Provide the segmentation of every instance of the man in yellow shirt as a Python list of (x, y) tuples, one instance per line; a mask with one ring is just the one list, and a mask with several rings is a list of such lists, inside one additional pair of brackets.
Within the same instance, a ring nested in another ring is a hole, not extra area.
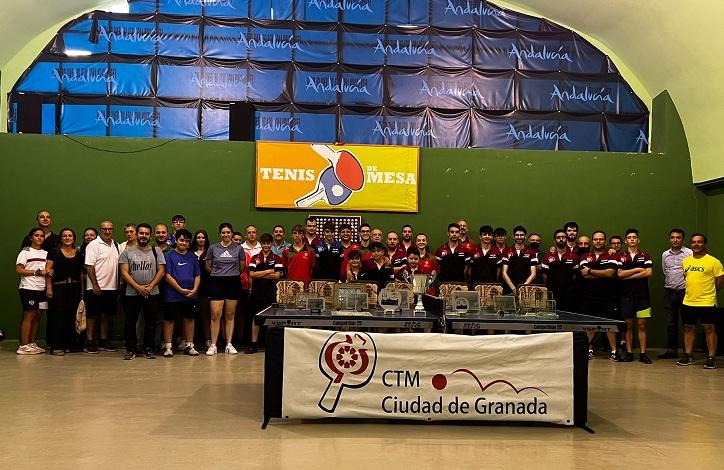
[(708, 351), (708, 356), (704, 364), (704, 369), (715, 369), (717, 366), (715, 358), (717, 343), (715, 325), (717, 318), (717, 304), (716, 293), (724, 284), (724, 268), (719, 260), (708, 254), (706, 248), (707, 238), (702, 234), (696, 233), (691, 236), (691, 247), (693, 255), (683, 259), (682, 266), (686, 282), (685, 295), (681, 312), (684, 328), (684, 338), (685, 352), (683, 358), (678, 361), (677, 365), (686, 366), (694, 363), (693, 352), (696, 324), (699, 319), (704, 329)]

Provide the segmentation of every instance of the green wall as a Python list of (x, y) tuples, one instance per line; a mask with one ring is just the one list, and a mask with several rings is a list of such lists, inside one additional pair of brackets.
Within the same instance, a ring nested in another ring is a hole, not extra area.
[[(420, 212), (416, 214), (361, 213), (365, 220), (384, 229), (398, 229), (405, 221), (428, 234), (434, 246), (443, 242), (447, 223), (465, 217), (475, 233), (481, 224), (502, 225), (509, 229), (520, 223), (543, 234), (545, 243), (551, 243), (551, 232), (569, 219), (578, 221), (584, 234), (600, 228), (619, 235), (629, 226), (640, 228), (643, 249), (650, 252), (657, 264), (651, 285), (654, 303), (653, 344), (662, 345), (666, 319), (661, 307), (660, 254), (667, 245), (669, 227), (681, 226), (688, 232), (706, 227), (706, 197), (693, 188), (686, 140), (676, 111), (667, 93), (654, 100), (652, 154), (620, 154), (596, 152), (559, 152), (468, 149), (423, 149), (421, 159)], [(0, 266), (7, 266), (0, 278), (0, 323), (12, 337), (20, 310), (17, 298), (17, 280), (12, 271), (20, 239), (32, 225), (38, 209), (49, 209), (53, 215), (55, 232), (67, 224), (79, 231), (86, 225), (95, 225), (105, 217), (116, 223), (116, 237), (122, 237), (122, 225), (127, 222), (167, 222), (175, 212), (186, 215), (190, 228), (213, 228), (221, 221), (230, 221), (238, 226), (252, 222), (265, 232), (277, 222), (289, 227), (302, 221), (307, 211), (255, 210), (253, 189), (254, 145), (249, 143), (198, 141), (174, 141), (153, 149), (164, 141), (154, 140), (101, 138), (78, 139), (85, 145), (124, 154), (93, 150), (62, 136), (5, 135), (0, 135), (0, 157), (3, 167), (1, 196), (5, 202), (6, 236), (0, 239)]]
[[(724, 262), (724, 187), (717, 187), (719, 188), (707, 191), (708, 226), (706, 233), (708, 240), (708, 249), (711, 254)], [(719, 291), (718, 300), (718, 305), (724, 308), (724, 289)]]

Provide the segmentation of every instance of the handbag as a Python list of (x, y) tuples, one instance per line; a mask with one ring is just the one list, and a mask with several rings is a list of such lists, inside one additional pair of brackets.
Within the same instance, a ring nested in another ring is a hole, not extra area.
[(76, 331), (79, 335), (81, 332), (86, 330), (86, 308), (85, 303), (83, 299), (81, 299), (78, 305), (76, 312)]

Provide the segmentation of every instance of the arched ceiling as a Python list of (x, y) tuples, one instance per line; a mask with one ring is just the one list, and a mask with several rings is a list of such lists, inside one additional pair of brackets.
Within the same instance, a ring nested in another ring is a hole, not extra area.
[[(719, 131), (719, 123), (724, 119), (724, 88), (720, 84), (724, 76), (724, 61), (719, 59), (718, 52), (724, 45), (724, 34), (718, 30), (724, 14), (724, 3), (720, 0), (701, 0), (694, 2), (667, 0), (644, 2), (637, 0), (557, 0), (507, 0), (493, 3), (548, 18), (581, 33), (611, 53), (617, 65), (645, 101), (665, 90), (672, 96), (684, 124), (691, 154), (694, 183), (724, 178), (724, 132)], [(37, 0), (0, 0), (0, 29), (3, 33), (0, 43), (0, 69), (2, 73), (2, 99), (4, 107), (7, 92), (23, 68), (27, 67), (53, 31), (68, 19), (94, 9), (124, 9), (126, 1), (120, 0), (65, 0), (59, 1)], [(626, 76), (627, 68), (632, 75)]]

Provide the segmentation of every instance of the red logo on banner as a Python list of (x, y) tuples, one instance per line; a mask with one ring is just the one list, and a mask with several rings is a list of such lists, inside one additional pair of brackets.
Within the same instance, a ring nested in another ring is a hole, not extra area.
[(335, 151), (326, 145), (312, 144), (313, 150), (326, 159), (331, 165), (321, 172), (315, 189), (296, 201), (296, 207), (310, 207), (318, 201), (323, 201), (333, 206), (341, 205), (349, 199), (353, 192), (361, 190), (364, 186), (365, 176), (362, 166), (356, 156), (347, 150)]
[(319, 362), (320, 370), (330, 381), (318, 404), (321, 409), (329, 413), (334, 413), (344, 387), (355, 388), (361, 388), (369, 382), (374, 372), (376, 361), (376, 347), (372, 338), (367, 333), (334, 333), (328, 339), (320, 351)]

